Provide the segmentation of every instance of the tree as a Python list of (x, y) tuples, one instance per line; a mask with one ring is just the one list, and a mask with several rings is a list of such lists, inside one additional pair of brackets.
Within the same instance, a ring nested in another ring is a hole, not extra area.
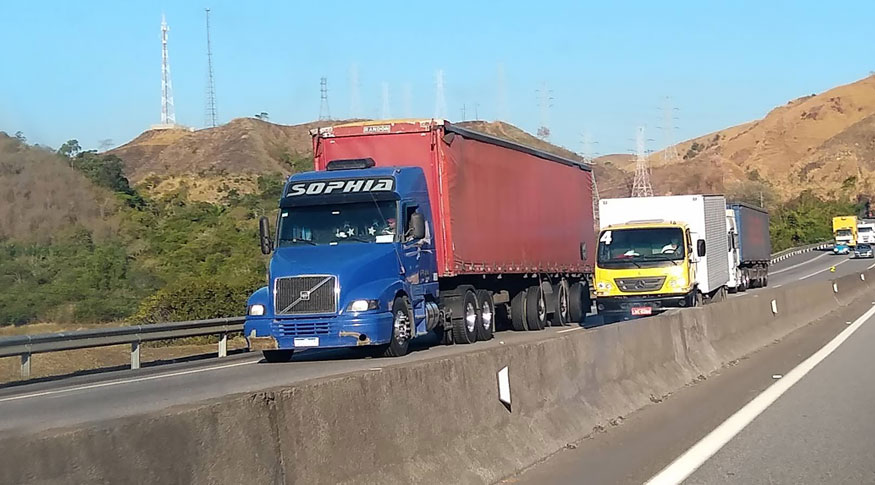
[(27, 140), (22, 131), (17, 131), (14, 136), (18, 141), (22, 143), (26, 143)]
[(78, 141), (75, 139), (71, 139), (64, 143), (57, 151), (58, 154), (63, 156), (67, 158), (72, 158), (78, 155), (82, 151)]
[(269, 121), (269, 114), (266, 112), (263, 111), (258, 114), (255, 115), (255, 118), (260, 120), (263, 121)]

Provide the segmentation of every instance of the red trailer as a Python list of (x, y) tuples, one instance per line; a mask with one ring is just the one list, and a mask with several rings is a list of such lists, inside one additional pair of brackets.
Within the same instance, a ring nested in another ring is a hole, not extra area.
[[(593, 269), (595, 242), (591, 167), (586, 164), (474, 131), (442, 120), (399, 120), (350, 123), (312, 131), (316, 171), (323, 171), (331, 160), (372, 158), (378, 167), (419, 166), (425, 172), (435, 229), (437, 260), (442, 292), (449, 294), (461, 286), (480, 288), (495, 294), (495, 303), (522, 301), (515, 310), (514, 327), (538, 326), (536, 321), (526, 324), (524, 316), (525, 290), (540, 286), (547, 314), (566, 312), (570, 293), (573, 316), (577, 322), (588, 309), (589, 292), (587, 278)], [(570, 320), (570, 316), (554, 315), (554, 320)]]

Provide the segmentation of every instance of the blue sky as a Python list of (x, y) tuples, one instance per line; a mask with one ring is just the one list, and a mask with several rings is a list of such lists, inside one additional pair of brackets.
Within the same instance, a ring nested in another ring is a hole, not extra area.
[(260, 1), (34, 1), (4, 2), (0, 39), (5, 47), (0, 85), (0, 131), (23, 131), (30, 141), (55, 146), (76, 137), (85, 148), (96, 148), (102, 138), (122, 144), (160, 120), (160, 19), (163, 11), (170, 26), (170, 57), (178, 123), (199, 128), (204, 126), (206, 69), (204, 7), (210, 6), (219, 122), (266, 111), (274, 122), (292, 124), (315, 120), (319, 113), (319, 78), (328, 77), (331, 116), (342, 119), (350, 114), (350, 66), (357, 65), (361, 117), (380, 117), (382, 110), (382, 84), (389, 84), (391, 115), (405, 115), (403, 90), (410, 89), (412, 116), (431, 117), (435, 111), (435, 70), (444, 70), (447, 118), (458, 121), (463, 103), (470, 118), (494, 119), (499, 113), (498, 65), (503, 65), (508, 121), (534, 133), (541, 119), (536, 91), (545, 81), (553, 96), (549, 117), (553, 141), (580, 152), (584, 129), (597, 141), (592, 150), (603, 154), (633, 150), (635, 126), (647, 125), (652, 150), (664, 145), (662, 101), (670, 95), (676, 116), (674, 138), (678, 141), (760, 117), (789, 100), (862, 78), (875, 68), (874, 2), (773, 1), (583, 2), (538, 1), (403, 2), (399, 1), (270, 2)]

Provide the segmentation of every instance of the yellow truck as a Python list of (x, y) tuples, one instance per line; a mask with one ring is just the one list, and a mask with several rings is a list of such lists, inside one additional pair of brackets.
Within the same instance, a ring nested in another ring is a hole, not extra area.
[(832, 223), (833, 227), (834, 241), (836, 246), (843, 245), (848, 246), (849, 249), (853, 249), (856, 245), (858, 237), (858, 222), (856, 216), (838, 216), (833, 218)]
[(685, 195), (678, 196), (612, 199), (602, 199), (599, 206), (600, 227), (595, 277), (596, 308), (601, 315), (642, 316), (658, 313), (667, 309), (699, 306), (706, 300), (725, 298), (729, 279), (728, 242), (725, 214), (725, 197), (712, 195)]

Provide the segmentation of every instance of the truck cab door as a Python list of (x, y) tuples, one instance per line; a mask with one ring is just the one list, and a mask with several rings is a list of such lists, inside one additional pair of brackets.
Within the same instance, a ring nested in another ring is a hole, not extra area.
[(416, 213), (421, 213), (418, 205), (413, 203), (403, 203), (401, 209), (401, 220), (404, 221), (401, 236), (401, 258), (404, 271), (404, 277), (409, 284), (415, 307), (419, 305), (432, 284), (436, 284), (436, 262), (433, 239), (429, 220), (425, 217), (425, 236), (420, 238), (415, 237), (411, 223), (411, 216)]
[(689, 269), (689, 281), (694, 284), (697, 282), (697, 263), (699, 258), (697, 255), (697, 249), (693, 242), (690, 230), (686, 228), (685, 233), (686, 245), (688, 249)]

